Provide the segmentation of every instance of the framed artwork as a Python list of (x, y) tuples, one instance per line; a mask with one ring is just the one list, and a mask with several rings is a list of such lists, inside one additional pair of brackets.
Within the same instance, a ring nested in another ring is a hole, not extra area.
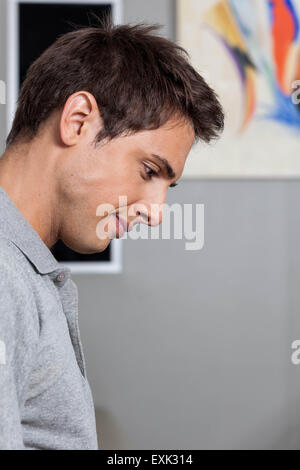
[(189, 178), (298, 178), (300, 174), (300, 0), (177, 0), (177, 42), (186, 49), (196, 69), (216, 91), (225, 110), (225, 131), (220, 140), (209, 145), (200, 143), (194, 146), (189, 156), (183, 176)]
[[(87, 26), (93, 23), (92, 11), (100, 18), (107, 14), (111, 15), (115, 24), (122, 23), (122, 0), (60, 0), (7, 0), (7, 134), (11, 127), (16, 107), (18, 95), (27, 70), (33, 61), (37, 58), (61, 35), (74, 29), (74, 25)], [(122, 268), (121, 258), (122, 246), (122, 240), (114, 238), (104, 252), (88, 255), (79, 254), (66, 247), (61, 240), (51, 249), (56, 259), (64, 265), (70, 267), (73, 273), (120, 273)]]

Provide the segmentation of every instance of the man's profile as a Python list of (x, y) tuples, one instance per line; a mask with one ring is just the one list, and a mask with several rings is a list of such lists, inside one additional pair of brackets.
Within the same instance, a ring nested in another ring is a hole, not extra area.
[[(0, 449), (54, 449), (98, 449), (92, 394), (87, 380), (85, 363), (78, 327), (78, 292), (69, 270), (58, 263), (49, 249), (59, 240), (77, 253), (90, 254), (104, 251), (113, 237), (119, 238), (139, 222), (153, 226), (162, 222), (162, 210), (151, 211), (151, 206), (163, 206), (168, 188), (175, 186), (182, 174), (187, 157), (194, 142), (200, 140), (207, 142), (217, 137), (223, 129), (224, 116), (216, 95), (190, 63), (184, 50), (174, 43), (156, 34), (157, 26), (139, 24), (114, 26), (107, 19), (98, 26), (78, 29), (59, 37), (30, 67), (22, 86), (12, 127), (6, 142), (6, 149), (0, 160), (0, 341), (5, 347), (5, 361), (0, 362)], [(112, 208), (99, 216), (99, 204)], [(120, 196), (126, 196), (126, 205), (119, 206)], [(102, 237), (96, 232), (100, 222)]]

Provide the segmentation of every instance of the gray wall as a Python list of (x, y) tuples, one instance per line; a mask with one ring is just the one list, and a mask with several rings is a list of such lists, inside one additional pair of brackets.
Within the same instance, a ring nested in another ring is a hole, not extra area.
[[(81, 330), (90, 381), (97, 410), (100, 444), (102, 448), (129, 449), (300, 448), (300, 368), (290, 365), (291, 341), (300, 338), (300, 288), (300, 260), (299, 181), (231, 180), (183, 181), (178, 189), (170, 191), (169, 202), (205, 203), (205, 245), (203, 251), (193, 252), (184, 250), (184, 240), (124, 240), (124, 271), (121, 275), (93, 276), (73, 276), (79, 288)], [(164, 34), (174, 38), (174, 1), (159, 0), (148, 2), (141, 0), (125, 0), (125, 22), (141, 20), (166, 24)], [(0, 79), (6, 74), (2, 59), (0, 65)]]

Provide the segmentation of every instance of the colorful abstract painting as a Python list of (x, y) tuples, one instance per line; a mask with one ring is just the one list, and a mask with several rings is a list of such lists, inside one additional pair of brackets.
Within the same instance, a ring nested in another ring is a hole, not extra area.
[(178, 42), (188, 51), (194, 66), (217, 92), (225, 110), (225, 133), (219, 142), (208, 146), (200, 143), (193, 147), (184, 172), (185, 177), (220, 177), (224, 176), (249, 177), (300, 177), (300, 0), (178, 0), (177, 17)]

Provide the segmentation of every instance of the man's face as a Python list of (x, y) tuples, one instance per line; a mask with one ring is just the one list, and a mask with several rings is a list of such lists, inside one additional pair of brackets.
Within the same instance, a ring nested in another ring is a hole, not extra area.
[[(59, 237), (70, 248), (77, 252), (87, 254), (100, 252), (106, 249), (112, 238), (119, 238), (122, 233), (118, 228), (116, 216), (130, 224), (129, 228), (138, 223), (157, 225), (162, 222), (163, 206), (168, 188), (180, 178), (184, 168), (185, 162), (194, 140), (194, 132), (190, 124), (173, 119), (158, 129), (142, 131), (125, 137), (118, 137), (98, 147), (87, 145), (85, 141), (69, 149), (59, 163), (59, 173), (58, 182), (60, 229)], [(174, 172), (170, 178), (163, 162), (155, 156), (165, 159)], [(109, 210), (96, 213), (97, 209), (100, 204), (109, 204)], [(160, 210), (151, 211), (152, 205), (159, 205)], [(126, 196), (126, 203), (120, 203), (120, 196)], [(99, 238), (99, 227), (101, 227), (101, 237)], [(98, 236), (96, 231), (98, 225)]]

